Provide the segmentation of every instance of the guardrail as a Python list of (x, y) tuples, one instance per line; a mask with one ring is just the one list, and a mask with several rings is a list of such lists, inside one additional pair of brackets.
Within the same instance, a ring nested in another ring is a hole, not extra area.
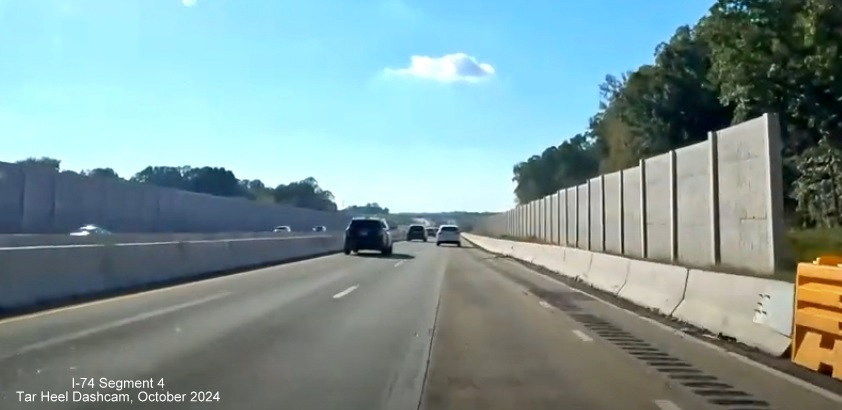
[(842, 257), (819, 257), (812, 263), (800, 263), (797, 270), (791, 356), (792, 362), (814, 371), (828, 374), (837, 379), (842, 380)]

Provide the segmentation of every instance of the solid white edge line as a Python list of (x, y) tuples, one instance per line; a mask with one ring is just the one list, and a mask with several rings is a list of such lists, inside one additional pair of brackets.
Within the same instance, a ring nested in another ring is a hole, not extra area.
[(584, 332), (576, 329), (571, 332), (584, 342), (592, 342), (594, 338), (592, 338)]
[[(730, 356), (743, 363), (751, 366), (817, 394), (835, 402), (842, 403), (842, 396), (820, 387), (751, 359), (749, 357), (728, 350), (711, 343), (686, 334), (665, 324), (615, 305), (610, 302), (590, 293), (574, 288), (562, 282), (549, 277), (525, 266), (517, 264), (531, 273), (550, 282), (561, 285), (568, 289), (587, 296), (612, 308), (633, 316), (686, 340), (714, 350), (722, 354)], [(560, 275), (560, 273), (554, 273)]]
[(98, 333), (170, 313), (185, 309), (189, 307), (195, 306), (228, 296), (231, 292), (223, 292), (192, 301), (164, 308), (143, 313), (77, 332), (42, 341), (25, 346), (15, 351), (0, 356), (0, 360), (6, 359), (33, 351), (42, 349), (63, 343), (76, 340)]
[(654, 403), (660, 410), (682, 410), (681, 408), (671, 401), (669, 400), (655, 400)]
[(360, 286), (358, 285), (354, 285), (334, 295), (333, 294), (333, 299), (339, 299), (349, 294), (355, 290)]

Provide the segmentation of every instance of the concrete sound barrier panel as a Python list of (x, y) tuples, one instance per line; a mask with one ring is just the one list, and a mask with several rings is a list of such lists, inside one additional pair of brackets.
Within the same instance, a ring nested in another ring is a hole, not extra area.
[(688, 268), (677, 266), (646, 261), (630, 260), (628, 274), (625, 284), (617, 295), (620, 297), (626, 299), (638, 305), (652, 309), (662, 314), (671, 315), (683, 300), (688, 278)]
[(586, 283), (596, 288), (613, 294), (617, 294), (625, 284), (628, 275), (629, 265), (629, 259), (617, 256), (593, 252), (590, 267), (581, 278)]
[(790, 345), (790, 338), (775, 331), (770, 327), (754, 322), (759, 309), (762, 295), (766, 292), (771, 280), (752, 277), (727, 274), (700, 270), (690, 268), (684, 300), (673, 313), (673, 317), (714, 333), (733, 338), (743, 343), (757, 348), (772, 355), (781, 356)]

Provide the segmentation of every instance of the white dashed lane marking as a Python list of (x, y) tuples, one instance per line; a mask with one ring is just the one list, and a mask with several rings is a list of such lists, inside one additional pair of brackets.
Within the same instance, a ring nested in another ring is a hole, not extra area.
[(360, 286), (358, 285), (354, 285), (334, 295), (333, 296), (334, 299), (339, 299), (349, 294), (355, 290)]

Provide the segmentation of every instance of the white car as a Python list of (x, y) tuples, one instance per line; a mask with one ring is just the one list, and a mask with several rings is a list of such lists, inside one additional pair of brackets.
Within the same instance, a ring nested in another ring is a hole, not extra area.
[(274, 228), (273, 232), (278, 233), (286, 233), (291, 232), (291, 227), (289, 226), (278, 226)]
[(320, 226), (320, 225), (318, 226), (314, 226), (312, 230), (315, 232), (326, 232), (327, 230), (328, 229), (324, 226)]
[(75, 231), (70, 233), (69, 236), (81, 236), (104, 235), (111, 235), (111, 232), (98, 226), (94, 225), (86, 225), (81, 227)]
[(439, 227), (436, 236), (436, 245), (439, 246), (442, 244), (454, 244), (461, 247), (461, 233), (459, 227), (455, 225), (443, 225)]

